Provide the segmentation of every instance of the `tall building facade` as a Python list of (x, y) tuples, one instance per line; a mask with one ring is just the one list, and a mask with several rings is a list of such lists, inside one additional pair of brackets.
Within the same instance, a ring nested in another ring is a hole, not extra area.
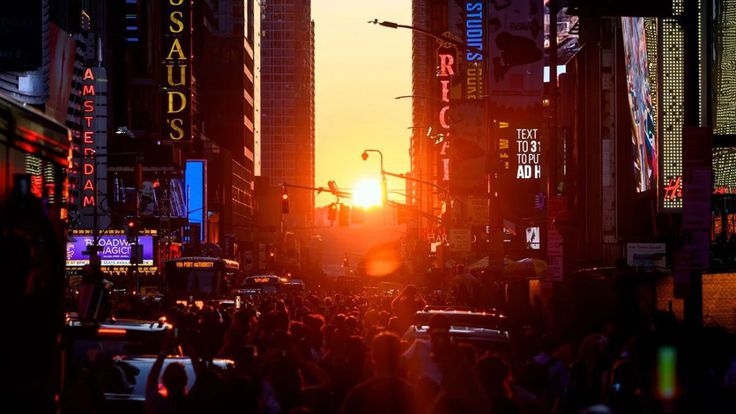
[(257, 107), (255, 69), (255, 29), (253, 17), (255, 1), (244, 1), (200, 2), (195, 14), (197, 21), (195, 32), (195, 67), (201, 107), (207, 110), (201, 110), (205, 142), (201, 149), (208, 162), (208, 203), (211, 212), (217, 215), (219, 222), (216, 236), (211, 228), (213, 239), (220, 241), (222, 247), (228, 246), (224, 255), (245, 262), (253, 248), (254, 228), (254, 198), (256, 111)]
[[(311, 18), (311, 0), (268, 0), (262, 2), (260, 56), (261, 98), (260, 127), (260, 174), (265, 185), (288, 193), (289, 211), (282, 211), (283, 230), (292, 230), (310, 229), (314, 221), (315, 141), (314, 23)], [(258, 205), (259, 210), (282, 210), (282, 204), (271, 199)]]
[(542, 124), (544, 9), (542, 1), (516, 2), (512, 5), (474, 1), (414, 0), (412, 4), (412, 58), (413, 131), (411, 142), (411, 182), (407, 183), (408, 203), (415, 213), (409, 223), (410, 233), (415, 241), (415, 256), (431, 256), (441, 268), (448, 260), (470, 263), (486, 254), (498, 260), (492, 264), (501, 268), (504, 250), (524, 250), (524, 232), (534, 225), (538, 235), (540, 224), (533, 224), (539, 213), (533, 201), (541, 186), (541, 154)]
[[(70, 176), (70, 226), (74, 240), (68, 243), (67, 273), (78, 273), (89, 260), (85, 246), (94, 238), (101, 245), (118, 246), (102, 253), (103, 271), (123, 287), (131, 287), (132, 275), (155, 275), (165, 259), (188, 252), (220, 255), (246, 262), (252, 254), (256, 131), (257, 127), (256, 68), (257, 1), (201, 2), (122, 0), (95, 2), (90, 0), (36, 1), (13, 11), (13, 16), (43, 10), (42, 18), (34, 28), (44, 48), (6, 67), (0, 87), (14, 89), (39, 101), (33, 103), (71, 128), (75, 155)], [(135, 219), (140, 232), (137, 242), (143, 248), (141, 260), (133, 266), (130, 243), (126, 238), (125, 225)], [(197, 184), (187, 168), (192, 162), (206, 166)]]

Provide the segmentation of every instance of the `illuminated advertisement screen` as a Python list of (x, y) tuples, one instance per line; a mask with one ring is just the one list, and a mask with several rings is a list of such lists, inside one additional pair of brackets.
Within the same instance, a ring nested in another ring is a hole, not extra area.
[[(133, 248), (126, 235), (104, 235), (99, 237), (100, 255), (102, 266), (130, 266), (131, 255)], [(81, 267), (89, 264), (89, 256), (86, 252), (89, 246), (93, 245), (93, 235), (73, 235), (73, 241), (67, 241), (66, 254), (66, 263), (67, 267)], [(142, 262), (138, 266), (153, 266), (154, 248), (153, 236), (149, 235), (138, 235), (138, 242), (143, 248)]]
[(626, 69), (628, 97), (632, 126), (632, 141), (633, 163), (637, 192), (649, 191), (655, 187), (658, 174), (657, 137), (649, 78), (646, 37), (643, 18), (631, 17), (622, 17), (622, 28)]
[(736, 148), (724, 147), (726, 148), (714, 148), (713, 153), (712, 160), (714, 180), (713, 191), (716, 194), (736, 194)]
[(205, 216), (207, 208), (206, 207), (206, 160), (187, 160), (185, 172), (185, 187), (187, 203), (187, 214), (189, 219), (189, 223), (199, 224), (202, 231), (200, 232), (201, 238), (203, 242), (207, 233)]

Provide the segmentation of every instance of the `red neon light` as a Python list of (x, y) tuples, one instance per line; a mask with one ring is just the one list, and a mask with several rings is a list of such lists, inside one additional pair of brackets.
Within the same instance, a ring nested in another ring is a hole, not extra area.
[(99, 328), (98, 333), (100, 335), (113, 335), (117, 336), (126, 334), (126, 330), (125, 329), (117, 328)]
[(664, 187), (664, 199), (670, 201), (682, 198), (682, 177), (680, 176), (669, 179), (667, 184)]

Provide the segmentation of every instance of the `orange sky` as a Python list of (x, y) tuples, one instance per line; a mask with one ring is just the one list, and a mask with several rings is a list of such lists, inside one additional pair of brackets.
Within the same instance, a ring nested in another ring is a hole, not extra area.
[[(378, 149), (383, 153), (384, 170), (402, 174), (410, 169), (408, 149), (411, 132), (411, 99), (395, 99), (396, 96), (411, 94), (411, 31), (407, 29), (393, 29), (366, 23), (375, 18), (411, 25), (411, 0), (312, 0), (312, 17), (315, 23), (315, 48), (316, 162), (315, 185), (326, 187), (329, 180), (335, 180), (340, 189), (349, 191), (358, 180), (366, 178), (380, 179), (380, 162), (378, 154), (372, 152), (366, 162), (360, 157), (365, 148)], [(388, 177), (389, 199), (404, 201), (399, 194), (392, 194), (391, 189), (403, 192), (404, 180)], [(324, 194), (317, 195), (316, 206), (323, 206), (336, 200), (332, 195)]]

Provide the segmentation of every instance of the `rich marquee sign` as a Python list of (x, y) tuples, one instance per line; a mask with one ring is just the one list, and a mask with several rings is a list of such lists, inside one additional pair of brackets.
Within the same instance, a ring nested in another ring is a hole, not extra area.
[(162, 92), (163, 130), (161, 142), (187, 142), (191, 140), (191, 63), (190, 59), (191, 41), (191, 11), (190, 0), (166, 0), (163, 12), (163, 72), (164, 76)]
[(440, 166), (439, 170), (441, 174), (438, 181), (444, 183), (448, 183), (450, 179), (449, 156), (449, 145), (450, 123), (449, 117), (451, 105), (450, 104), (452, 75), (455, 75), (456, 56), (454, 48), (449, 48), (441, 47), (438, 51), (437, 57), (438, 61), (438, 75), (441, 107), (438, 113), (438, 122), (444, 139), (438, 140), (440, 159)]

